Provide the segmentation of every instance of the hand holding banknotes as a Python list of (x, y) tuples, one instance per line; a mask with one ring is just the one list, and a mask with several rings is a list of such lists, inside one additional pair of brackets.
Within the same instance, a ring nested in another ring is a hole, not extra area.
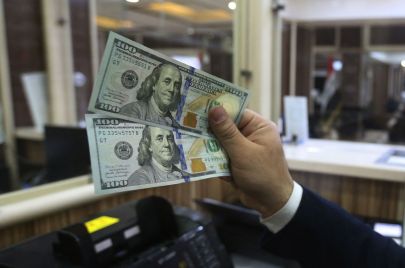
[(234, 123), (222, 107), (216, 107), (209, 112), (209, 122), (212, 130), (228, 154), (230, 160), (233, 183), (242, 192), (242, 200), (246, 205), (255, 209), (262, 213), (262, 217), (267, 217), (273, 214), (281, 208), (288, 200), (291, 194), (293, 187), (293, 181), (290, 175), (283, 151), (278, 131), (275, 124), (267, 120), (253, 111), (246, 109), (238, 127)]
[(108, 40), (89, 104), (89, 111), (94, 113), (86, 115), (86, 120), (92, 164), (92, 173), (96, 193), (110, 193), (168, 185), (229, 175), (228, 160), (223, 150), (208, 131), (208, 112), (212, 107), (219, 106), (225, 107), (231, 118), (238, 123), (249, 98), (249, 92), (235, 85), (172, 59), (111, 31)]
[(297, 212), (287, 212), (282, 215), (283, 221), (270, 221), (275, 218), (271, 216), (282, 209), (289, 200), (295, 186), (288, 169), (279, 135), (275, 125), (258, 114), (246, 109), (237, 128), (222, 107), (217, 107), (210, 110), (209, 115), (210, 127), (222, 145), (229, 156), (232, 180), (235, 185), (242, 193), (242, 203), (260, 212), (264, 219), (263, 223), (269, 228), (270, 232), (265, 233), (262, 242), (262, 247), (275, 255), (298, 261), (301, 267), (405, 267), (405, 251), (390, 238), (383, 237), (345, 211), (304, 188)]

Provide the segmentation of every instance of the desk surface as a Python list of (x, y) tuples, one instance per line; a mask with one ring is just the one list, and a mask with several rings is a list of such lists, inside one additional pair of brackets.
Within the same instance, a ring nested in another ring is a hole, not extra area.
[(82, 176), (71, 180), (65, 180), (35, 187), (27, 190), (21, 190), (0, 196), (0, 228), (33, 219), (48, 214), (95, 201), (104, 197), (103, 195), (95, 195), (93, 184), (88, 182), (89, 180), (89, 176)]
[(405, 165), (397, 165), (384, 163), (379, 160), (392, 150), (398, 150), (405, 151), (405, 146), (398, 146), (383, 144), (378, 144), (354, 142), (349, 142), (311, 139), (304, 143), (298, 145), (286, 144), (284, 146), (285, 155), (289, 164), (289, 168), (293, 170), (322, 173), (349, 176), (372, 179), (405, 182)]
[(20, 127), (15, 129), (15, 137), (20, 139), (24, 139), (34, 141), (43, 141), (44, 139), (44, 132), (37, 129), (34, 127)]

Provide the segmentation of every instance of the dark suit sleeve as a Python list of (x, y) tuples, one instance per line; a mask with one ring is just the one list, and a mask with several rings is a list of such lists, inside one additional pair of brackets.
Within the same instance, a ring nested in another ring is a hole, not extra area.
[(298, 261), (302, 267), (389, 267), (405, 267), (405, 249), (397, 245), (392, 239), (383, 237), (339, 207), (332, 203), (323, 199), (315, 194), (306, 189), (304, 189), (301, 203), (293, 219), (279, 232), (275, 234), (267, 231), (261, 244), (265, 249), (274, 254), (282, 257)]

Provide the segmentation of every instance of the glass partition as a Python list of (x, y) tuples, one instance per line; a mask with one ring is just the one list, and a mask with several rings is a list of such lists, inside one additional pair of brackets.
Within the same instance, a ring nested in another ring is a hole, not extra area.
[[(7, 89), (11, 97), (9, 101), (1, 99), (0, 106), (13, 107), (13, 129), (10, 129), (16, 146), (12, 153), (16, 166), (10, 167), (6, 158), (7, 145), (0, 144), (0, 193), (12, 190), (10, 169), (15, 168), (18, 173), (14, 189), (28, 188), (45, 183), (38, 176), (46, 171), (49, 160), (44, 129), (44, 125), (60, 125), (78, 128), (84, 127), (84, 118), (99, 62), (103, 53), (109, 31), (116, 32), (162, 53), (232, 82), (233, 12), (235, 2), (226, 0), (190, 1), (172, 0), (168, 1), (154, 0), (131, 1), (103, 0), (68, 1), (38, 0), (25, 0), (7, 1), (2, 0), (6, 45), (9, 64), (10, 87)], [(37, 89), (43, 93), (29, 96), (26, 86), (32, 87), (33, 83), (24, 83), (23, 78), (27, 74), (33, 74), (37, 82)], [(54, 115), (62, 111), (74, 115), (73, 120), (60, 120)], [(69, 91), (70, 99), (62, 97), (65, 91)], [(54, 87), (65, 86), (63, 91)], [(40, 114), (34, 114), (40, 110)], [(42, 119), (36, 120), (38, 116)]]
[[(283, 66), (296, 65), (293, 75), (288, 68), (283, 67), (283, 89), (284, 95), (294, 94), (308, 97), (310, 121), (310, 138), (343, 140), (393, 144), (405, 144), (405, 38), (405, 23), (392, 22), (384, 20), (362, 21), (346, 21), (304, 22), (300, 23), (284, 21), (283, 47), (290, 48), (292, 23), (296, 23), (297, 30), (296, 37), (296, 48), (297, 58), (296, 62), (291, 63), (290, 53), (283, 52)], [(296, 88), (292, 90), (289, 86), (291, 76), (295, 81)]]

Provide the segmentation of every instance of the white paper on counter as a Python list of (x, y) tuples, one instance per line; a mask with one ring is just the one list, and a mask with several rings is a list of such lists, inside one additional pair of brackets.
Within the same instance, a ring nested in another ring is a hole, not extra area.
[(48, 115), (47, 85), (46, 76), (44, 72), (33, 72), (31, 73), (25, 73), (21, 75), (21, 78), (24, 89), (25, 95), (26, 95), (31, 114), (35, 127), (38, 131), (43, 132), (43, 126), (47, 123)]
[(308, 118), (307, 99), (306, 97), (290, 96), (284, 96), (284, 110), (285, 118), (286, 134), (287, 138), (292, 139), (293, 136), (296, 136), (296, 142), (304, 142), (308, 139), (309, 135), (308, 124)]

